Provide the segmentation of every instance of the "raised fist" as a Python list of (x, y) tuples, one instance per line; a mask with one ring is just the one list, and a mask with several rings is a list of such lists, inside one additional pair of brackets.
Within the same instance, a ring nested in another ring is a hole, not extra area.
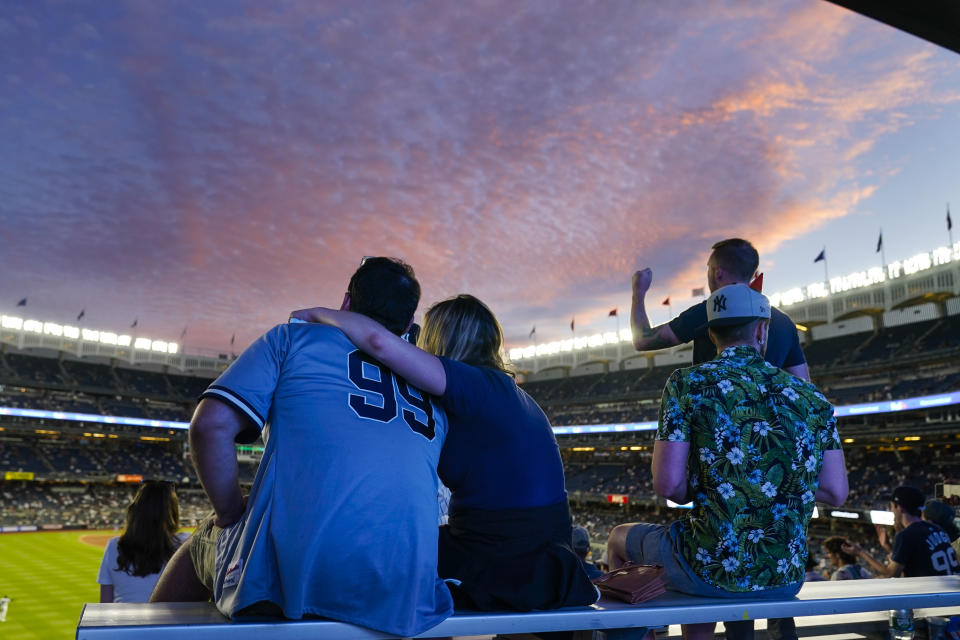
[(635, 294), (644, 295), (649, 290), (652, 280), (652, 270), (649, 268), (645, 268), (638, 271), (633, 275), (633, 290)]

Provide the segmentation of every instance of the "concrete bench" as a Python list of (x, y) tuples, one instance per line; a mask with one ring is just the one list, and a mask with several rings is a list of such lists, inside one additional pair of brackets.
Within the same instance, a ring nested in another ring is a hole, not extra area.
[[(419, 637), (519, 634), (559, 631), (662, 627), (672, 624), (714, 622), (729, 620), (819, 616), (900, 609), (960, 607), (960, 576), (885, 579), (807, 583), (795, 599), (775, 601), (704, 598), (669, 592), (640, 606), (603, 600), (595, 606), (529, 613), (503, 612), (458, 612)], [(354, 625), (328, 620), (280, 621), (276, 620), (232, 621), (225, 618), (209, 603), (166, 603), (162, 604), (87, 604), (83, 609), (77, 631), (76, 640), (98, 640), (127, 638), (164, 639), (291, 640), (295, 638), (322, 638), (326, 640), (380, 639), (392, 636)]]

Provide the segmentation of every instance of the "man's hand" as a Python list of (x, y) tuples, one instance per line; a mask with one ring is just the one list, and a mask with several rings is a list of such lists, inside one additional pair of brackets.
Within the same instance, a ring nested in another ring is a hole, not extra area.
[(322, 307), (316, 307), (312, 308), (293, 311), (289, 317), (309, 323), (324, 323), (325, 319), (329, 318), (336, 310)]
[(889, 538), (889, 532), (887, 526), (877, 524), (875, 528), (880, 546), (888, 552), (892, 550)]
[(652, 280), (652, 270), (649, 268), (645, 268), (638, 271), (633, 275), (633, 292), (635, 296), (645, 296), (651, 286)]
[(848, 539), (844, 541), (841, 547), (843, 552), (853, 556), (858, 557), (862, 554), (862, 548), (857, 544)]

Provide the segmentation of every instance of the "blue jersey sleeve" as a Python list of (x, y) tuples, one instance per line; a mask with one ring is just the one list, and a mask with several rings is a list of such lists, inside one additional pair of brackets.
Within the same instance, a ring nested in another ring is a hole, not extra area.
[(668, 323), (669, 326), (678, 339), (680, 343), (686, 343), (691, 341), (696, 337), (697, 331), (707, 323), (706, 304), (703, 302), (690, 307)]
[(289, 331), (286, 325), (278, 325), (263, 335), (249, 347), (231, 364), (229, 368), (214, 381), (201, 396), (201, 398), (215, 398), (230, 405), (249, 418), (257, 430), (245, 432), (238, 439), (243, 442), (253, 441), (258, 437), (267, 420), (283, 362), (289, 345)]

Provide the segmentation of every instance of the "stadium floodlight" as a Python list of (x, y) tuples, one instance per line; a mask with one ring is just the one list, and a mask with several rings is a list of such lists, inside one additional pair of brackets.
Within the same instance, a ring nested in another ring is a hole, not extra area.
[(177, 354), (179, 350), (179, 346), (178, 344), (174, 342), (170, 342), (169, 344), (168, 342), (168, 347), (167, 352), (170, 354)]
[(43, 323), (35, 320), (25, 320), (23, 324), (23, 330), (36, 333), (43, 333)]
[(874, 524), (893, 526), (895, 522), (894, 514), (890, 511), (878, 510), (870, 510), (870, 516), (871, 522)]
[(80, 339), (80, 329), (77, 327), (66, 325), (63, 328), (63, 336), (72, 339)]
[(149, 350), (151, 347), (151, 340), (148, 338), (137, 338), (133, 345), (136, 349)]
[(87, 329), (82, 329), (81, 333), (83, 340), (94, 342), (99, 342), (99, 331)]
[(44, 325), (44, 333), (49, 335), (58, 336), (58, 337), (63, 335), (63, 327), (57, 323), (46, 322)]
[(845, 511), (835, 510), (830, 513), (832, 517), (848, 519), (860, 519), (860, 513)]
[(167, 342), (160, 340), (156, 340), (151, 342), (151, 350), (155, 352), (159, 352), (166, 353), (167, 351)]
[(819, 518), (819, 511), (817, 506), (815, 505), (813, 509), (812, 518)]
[(4, 315), (0, 320), (0, 324), (3, 328), (10, 329), (21, 330), (23, 325), (23, 319), (18, 317)]
[(672, 508), (688, 509), (692, 509), (694, 505), (692, 501), (685, 504), (680, 504), (673, 501), (667, 498), (666, 503), (667, 507)]
[(131, 342), (132, 338), (128, 335), (120, 335), (117, 339), (118, 346), (130, 347)]
[(104, 344), (113, 345), (117, 345), (118, 337), (116, 333), (108, 332), (101, 332), (99, 341)]

